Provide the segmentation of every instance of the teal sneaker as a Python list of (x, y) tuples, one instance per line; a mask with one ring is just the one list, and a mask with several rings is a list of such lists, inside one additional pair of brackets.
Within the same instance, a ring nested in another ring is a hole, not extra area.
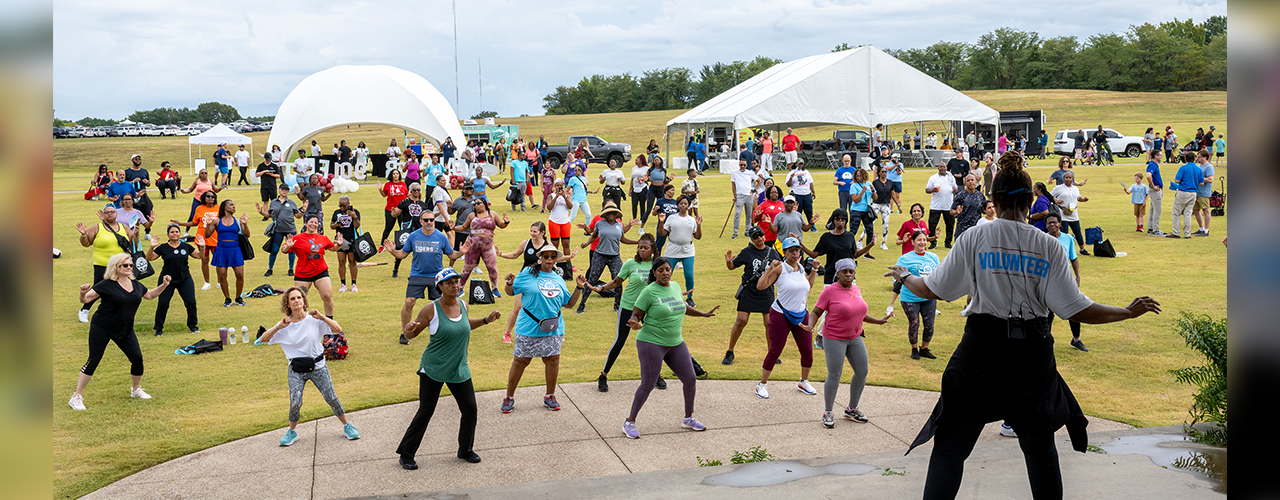
[(343, 429), (343, 433), (346, 438), (350, 440), (354, 440), (359, 439), (360, 436), (359, 433), (353, 424), (347, 422)]
[(285, 434), (280, 441), (280, 446), (285, 447), (289, 446), (298, 440), (298, 436), (294, 429), (289, 429)]

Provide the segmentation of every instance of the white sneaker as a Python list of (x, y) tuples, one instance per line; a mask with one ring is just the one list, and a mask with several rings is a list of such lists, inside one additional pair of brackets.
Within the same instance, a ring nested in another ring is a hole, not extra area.
[(761, 398), (766, 399), (770, 397), (767, 390), (766, 384), (758, 382), (755, 391), (756, 395)]
[(69, 404), (73, 410), (80, 411), (84, 411), (86, 408), (83, 403), (83, 397), (79, 394), (73, 394), (69, 401)]
[(346, 292), (347, 290), (347, 288), (345, 284), (343, 284), (338, 291), (339, 293)]
[(1017, 436), (1016, 432), (1009, 426), (1002, 422), (1000, 430), (998, 435), (1005, 437), (1012, 437), (1016, 438)]
[(353, 283), (350, 290), (352, 292), (357, 292), (358, 290), (357, 286)]
[(807, 395), (815, 395), (817, 392), (810, 383), (806, 380), (802, 380), (797, 384), (797, 389), (801, 392)]
[(148, 394), (140, 387), (137, 388), (131, 389), (130, 395), (132, 398), (147, 399), (153, 398)]
[(89, 323), (89, 311), (85, 309), (80, 309), (78, 312), (78, 318), (81, 323)]
[(677, 262), (674, 268), (675, 269), (680, 269), (683, 267), (682, 262)]
[(884, 250), (888, 250), (887, 244), (883, 243), (880, 245), (880, 249)]
[(477, 268), (473, 270), (473, 274), (484, 274), (483, 270), (479, 268)]
[(212, 286), (209, 282), (205, 282), (201, 290), (209, 290), (213, 287)]
[(935, 315), (940, 315), (943, 313), (939, 310), (935, 310)]

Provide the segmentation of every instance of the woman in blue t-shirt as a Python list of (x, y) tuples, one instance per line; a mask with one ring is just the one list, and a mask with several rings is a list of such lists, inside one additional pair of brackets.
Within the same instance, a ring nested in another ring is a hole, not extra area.
[(585, 275), (575, 276), (576, 289), (570, 294), (565, 284), (565, 277), (560, 274), (556, 265), (562, 254), (553, 247), (543, 247), (538, 253), (539, 260), (536, 265), (524, 268), (518, 274), (510, 273), (505, 276), (505, 292), (510, 296), (520, 295), (521, 309), (517, 314), (513, 338), (513, 361), (509, 374), (506, 394), (501, 407), (502, 413), (510, 413), (514, 408), (514, 394), (525, 369), (535, 357), (543, 359), (547, 392), (544, 398), (544, 407), (556, 412), (561, 408), (554, 395), (559, 368), (560, 354), (565, 328), (561, 310), (565, 308), (572, 308), (577, 304), (586, 283)]
[(571, 224), (580, 210), (584, 213), (584, 220), (589, 223), (592, 217), (591, 210), (588, 201), (587, 194), (595, 194), (600, 190), (591, 191), (587, 189), (586, 181), (581, 170), (576, 166), (570, 168), (573, 175), (568, 178), (565, 185), (571, 190), (571, 208), (569, 218)]
[[(936, 299), (924, 299), (914, 294), (904, 286), (900, 295), (900, 303), (904, 312), (908, 318), (908, 338), (911, 345), (911, 358), (918, 361), (921, 357), (936, 359), (928, 347), (933, 335), (936, 310)], [(927, 251), (930, 239), (926, 231), (914, 231), (911, 236), (911, 241), (915, 250), (902, 255), (895, 265), (905, 267), (915, 276), (926, 277), (941, 263), (936, 253)], [(922, 320), (924, 324), (923, 339), (917, 348), (917, 336)]]

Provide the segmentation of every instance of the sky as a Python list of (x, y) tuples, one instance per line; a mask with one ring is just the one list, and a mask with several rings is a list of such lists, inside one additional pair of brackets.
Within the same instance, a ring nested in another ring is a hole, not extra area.
[[(200, 2), (55, 0), (54, 9), (53, 101), (56, 118), (124, 118), (134, 111), (160, 107), (191, 108), (210, 100), (232, 105), (244, 116), (274, 116), (284, 98), (307, 76), (337, 65), (391, 65), (419, 74), (435, 86), (463, 119), (486, 109), (504, 116), (543, 115), (542, 97), (592, 74), (641, 74), (649, 69), (687, 67), (695, 73), (704, 65), (766, 56), (786, 61), (827, 52), (840, 43), (898, 49), (924, 47), (939, 41), (974, 43), (982, 34), (1004, 27), (1037, 32), (1042, 37), (1075, 36), (1082, 41), (1098, 33), (1124, 33), (1130, 26), (1190, 18), (1199, 23), (1213, 15), (1227, 15), (1226, 0), (1170, 0), (1153, 3), (1079, 0), (1000, 2), (998, 9), (980, 8), (994, 3), (929, 0), (852, 0), (691, 2), (624, 0), (466, 0), (456, 3), (456, 72), (453, 2), (434, 0), (413, 2), (241, 1)], [(359, 101), (333, 104), (360, 106)]]

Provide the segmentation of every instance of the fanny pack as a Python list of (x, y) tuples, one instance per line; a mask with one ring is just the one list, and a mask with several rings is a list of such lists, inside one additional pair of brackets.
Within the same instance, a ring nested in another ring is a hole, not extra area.
[(313, 358), (309, 357), (290, 358), (289, 361), (291, 370), (298, 373), (308, 373), (315, 370), (317, 362), (325, 358), (323, 353)]
[(545, 333), (555, 332), (559, 327), (559, 323), (560, 315), (544, 319), (539, 319), (535, 316), (526, 308), (520, 308), (532, 319), (538, 324), (539, 330)]
[(802, 310), (798, 313), (787, 309), (781, 305), (780, 301), (775, 300), (777, 307), (781, 310), (788, 321), (793, 325), (797, 326), (803, 324), (806, 317), (807, 311)]

